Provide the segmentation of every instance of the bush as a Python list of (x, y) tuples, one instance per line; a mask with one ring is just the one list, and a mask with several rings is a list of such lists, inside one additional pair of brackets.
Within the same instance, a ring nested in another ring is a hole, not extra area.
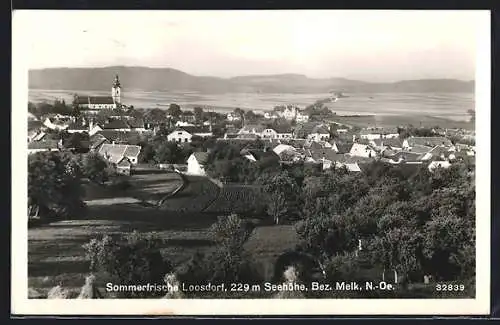
[[(108, 274), (113, 281), (118, 284), (128, 285), (153, 284), (162, 284), (164, 275), (171, 271), (172, 267), (169, 261), (165, 260), (160, 251), (162, 241), (156, 238), (154, 234), (141, 234), (135, 231), (122, 238), (113, 238), (107, 235), (100, 239), (93, 239), (88, 243), (83, 246), (86, 252), (86, 256), (90, 261), (90, 271), (93, 272), (103, 271)], [(137, 297), (152, 297), (161, 296), (162, 292), (132, 292), (130, 291), (123, 294), (128, 298)]]

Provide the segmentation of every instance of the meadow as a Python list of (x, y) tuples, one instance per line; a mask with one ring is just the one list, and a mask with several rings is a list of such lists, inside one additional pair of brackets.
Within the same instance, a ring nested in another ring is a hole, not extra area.
[[(53, 222), (28, 229), (28, 285), (30, 289), (30, 297), (44, 296), (53, 286), (60, 284), (69, 289), (73, 297), (77, 296), (89, 269), (89, 264), (82, 246), (93, 238), (100, 238), (105, 235), (121, 235), (137, 231), (143, 233), (154, 232), (163, 240), (162, 253), (178, 266), (187, 261), (197, 252), (206, 252), (213, 248), (214, 243), (209, 235), (208, 230), (221, 214), (202, 212), (204, 208), (217, 198), (218, 192), (212, 192), (213, 196), (207, 196), (216, 186), (205, 178), (189, 177), (189, 184), (171, 198), (165, 200), (164, 206), (158, 207), (143, 203), (149, 192), (152, 196), (165, 195), (182, 185), (181, 178), (174, 173), (136, 174), (130, 177), (131, 188), (124, 190), (98, 187), (93, 185), (87, 186), (86, 200), (88, 211), (86, 218)], [(246, 244), (245, 248), (263, 268), (264, 275), (269, 279), (273, 273), (272, 265), (279, 254), (294, 247), (297, 241), (295, 229), (290, 225), (270, 226), (261, 220), (253, 219), (257, 226)], [(99, 274), (97, 283), (103, 293), (105, 284), (108, 280), (104, 274)]]

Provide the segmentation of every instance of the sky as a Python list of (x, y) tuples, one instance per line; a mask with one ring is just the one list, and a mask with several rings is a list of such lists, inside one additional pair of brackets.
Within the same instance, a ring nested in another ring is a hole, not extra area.
[(490, 18), (480, 11), (380, 11), (312, 10), (306, 11), (290, 10), (268, 11), (57, 11), (16, 11), (13, 15), (13, 37), (23, 39), (30, 69), (57, 67), (98, 67), (119, 65), (175, 68), (194, 75), (229, 77), (241, 75), (296, 73), (315, 78), (339, 77), (369, 81), (391, 81), (409, 79), (440, 78), (474, 79), (478, 25), (481, 19)]

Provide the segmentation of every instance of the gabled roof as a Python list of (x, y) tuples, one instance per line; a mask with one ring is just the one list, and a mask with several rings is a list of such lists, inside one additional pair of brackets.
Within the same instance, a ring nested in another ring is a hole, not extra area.
[(243, 127), (239, 130), (239, 133), (252, 132), (258, 133), (262, 133), (266, 128), (264, 126), (256, 124), (252, 125), (247, 125)]
[(56, 140), (44, 140), (46, 141), (41, 141), (29, 142), (28, 145), (28, 149), (58, 149), (58, 141)]
[[(387, 138), (385, 139), (380, 139), (383, 141), (383, 145), (386, 146), (396, 148), (402, 148), (402, 142), (400, 138)], [(379, 140), (378, 138), (377, 140)]]
[(118, 167), (130, 167), (131, 165), (131, 164), (130, 160), (126, 157), (122, 157), (122, 158), (117, 164)]
[(96, 133), (89, 138), (90, 142), (90, 149), (94, 149), (101, 145), (102, 144), (107, 141), (109, 141), (106, 137), (99, 133)]
[(136, 157), (139, 155), (141, 148), (140, 146), (129, 145), (119, 144), (103, 144), (99, 150), (100, 154), (107, 157), (109, 161), (116, 164), (125, 156), (132, 157)]
[(434, 147), (438, 145), (452, 146), (452, 144), (450, 140), (444, 137), (410, 137), (406, 140), (408, 141), (408, 145), (412, 147), (416, 145)]
[(304, 137), (312, 133), (313, 129), (322, 124), (323, 123), (317, 122), (305, 122), (307, 123), (302, 123), (297, 125), (294, 131), (298, 137)]
[(102, 128), (105, 130), (122, 129), (130, 129), (129, 125), (124, 121), (122, 120), (113, 120), (103, 126)]
[(336, 143), (337, 149), (338, 149), (338, 153), (343, 154), (341, 153), (346, 153), (350, 152), (351, 149), (353, 145), (353, 143)]
[(87, 126), (82, 125), (82, 123), (79, 123), (75, 122), (71, 124), (70, 124), (67, 129), (68, 130), (86, 130), (88, 129)]
[(200, 165), (203, 165), (207, 163), (208, 162), (209, 154), (208, 152), (195, 152), (191, 155), (193, 155), (196, 160), (197, 160)]
[(90, 103), (88, 104), (114, 104), (113, 98), (110, 96), (89, 96), (88, 102)]
[(420, 145), (416, 144), (411, 147), (412, 148), (407, 150), (410, 152), (421, 154), (424, 154), (432, 150), (432, 147)]
[(268, 128), (275, 130), (273, 131), (275, 131), (280, 134), (288, 133), (292, 133), (292, 130), (290, 126), (286, 125), (278, 124), (280, 125), (274, 125)]
[(332, 161), (339, 161), (343, 155), (337, 153), (333, 150), (329, 149), (312, 149), (314, 148), (307, 150), (308, 153), (310, 157), (317, 161), (324, 159)]
[(114, 130), (101, 130), (103, 131), (99, 131), (95, 134), (93, 136), (99, 134), (103, 136), (111, 142), (122, 143), (133, 145), (137, 144), (137, 140), (139, 139), (140, 133), (135, 131), (125, 132), (118, 131)]
[(415, 162), (419, 161), (422, 155), (422, 154), (411, 152), (405, 151), (401, 151), (396, 153), (392, 156), (389, 156), (387, 157), (393, 160), (398, 162), (399, 158), (403, 158), (405, 162)]
[(273, 148), (273, 151), (278, 155), (285, 151), (295, 151), (295, 148), (293, 146), (282, 144), (278, 144), (277, 146)]
[(210, 128), (208, 127), (204, 127), (188, 126), (184, 126), (179, 128), (182, 129), (191, 134), (200, 133), (210, 133)]

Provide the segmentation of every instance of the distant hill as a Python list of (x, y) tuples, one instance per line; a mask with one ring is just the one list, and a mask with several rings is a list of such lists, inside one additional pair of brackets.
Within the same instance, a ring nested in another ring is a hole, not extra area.
[(474, 81), (463, 81), (450, 79), (407, 80), (393, 83), (372, 83), (342, 78), (334, 78), (316, 79), (298, 74), (288, 74), (241, 76), (230, 78), (223, 78), (204, 76), (196, 76), (171, 68), (157, 68), (114, 66), (116, 67), (93, 68), (54, 68), (34, 70), (29, 71), (29, 89), (101, 91), (110, 89), (114, 74), (119, 74), (124, 89), (133, 90), (156, 91), (195, 91), (203, 93), (243, 92), (282, 93), (311, 93), (335, 91), (352, 92), (472, 92), (474, 88)]

